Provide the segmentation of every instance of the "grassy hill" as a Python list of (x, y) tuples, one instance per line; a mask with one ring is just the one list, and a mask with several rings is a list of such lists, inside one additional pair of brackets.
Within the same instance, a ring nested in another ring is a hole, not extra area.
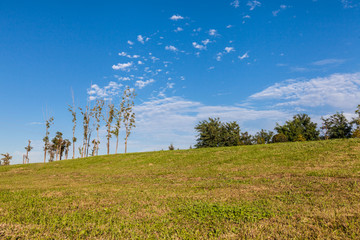
[(93, 157), (93, 158), (62, 161), (52, 163), (8, 166), (0, 166), (0, 238), (39, 239), (117, 239), (121, 238), (182, 239), (217, 239), (262, 238), (277, 239), (291, 238), (304, 239), (357, 239), (360, 235), (360, 140), (342, 140), (246, 146), (237, 147), (154, 152)]

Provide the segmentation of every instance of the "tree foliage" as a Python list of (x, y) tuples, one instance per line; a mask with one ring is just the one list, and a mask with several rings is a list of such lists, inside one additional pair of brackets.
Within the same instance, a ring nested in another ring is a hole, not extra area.
[(0, 161), (0, 165), (10, 165), (10, 161), (12, 158), (12, 156), (8, 153), (4, 154), (0, 154), (4, 157), (2, 159), (1, 157), (2, 163)]
[(271, 143), (272, 139), (274, 135), (275, 134), (271, 131), (267, 131), (263, 129), (260, 130), (262, 131), (257, 132), (254, 136), (253, 140), (255, 144), (267, 144)]
[(325, 138), (331, 138), (329, 139), (336, 138), (348, 138), (351, 136), (351, 132), (352, 128), (351, 125), (344, 115), (345, 114), (336, 112), (338, 113), (334, 114), (327, 118), (321, 118), (323, 122), (323, 127), (322, 125), (321, 129), (324, 130)]
[(287, 137), (288, 141), (302, 141), (304, 140), (309, 141), (318, 140), (319, 138), (320, 133), (317, 129), (317, 124), (311, 121), (311, 118), (306, 114), (298, 114), (294, 116), (293, 115), (293, 120), (289, 121), (288, 121), (283, 125), (282, 126), (278, 124), (275, 128), (278, 134), (283, 134)]

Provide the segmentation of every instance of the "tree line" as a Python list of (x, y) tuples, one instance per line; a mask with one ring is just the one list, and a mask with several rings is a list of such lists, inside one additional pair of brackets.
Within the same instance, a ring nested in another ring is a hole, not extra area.
[[(45, 135), (43, 139), (44, 147), (44, 164), (47, 160), (50, 162), (69, 158), (72, 151), (72, 159), (74, 159), (76, 154), (76, 146), (77, 140), (76, 135), (77, 125), (82, 124), (82, 140), (77, 149), (80, 157), (97, 156), (99, 152), (100, 144), (100, 129), (102, 125), (106, 127), (106, 153), (110, 154), (111, 137), (116, 137), (115, 154), (117, 154), (121, 127), (123, 127), (125, 134), (124, 140), (125, 146), (125, 153), (127, 153), (128, 140), (133, 128), (137, 126), (135, 124), (134, 101), (136, 95), (134, 89), (126, 87), (119, 101), (116, 105), (110, 101), (106, 101), (102, 99), (97, 99), (92, 107), (88, 101), (86, 107), (76, 107), (73, 94), (73, 104), (68, 106), (68, 110), (72, 117), (72, 136), (71, 140), (64, 137), (62, 132), (57, 131), (54, 137), (50, 140), (50, 129), (54, 122), (54, 117), (48, 118), (45, 122)], [(31, 140), (28, 140), (28, 144), (25, 148), (26, 152), (23, 156), (23, 164), (29, 163), (29, 153), (33, 148), (31, 145)], [(0, 161), (0, 165), (9, 165), (12, 158), (7, 152)], [(96, 137), (92, 137), (95, 130), (96, 132)], [(81, 117), (80, 124), (77, 116)], [(70, 148), (72, 144), (72, 149)]]
[(241, 132), (240, 126), (236, 121), (230, 122), (221, 122), (219, 118), (211, 118), (201, 121), (195, 126), (195, 130), (198, 132), (195, 148), (235, 146), (258, 144), (265, 144), (281, 142), (312, 141), (323, 139), (325, 140), (339, 138), (360, 138), (360, 104), (355, 111), (356, 117), (349, 121), (347, 119), (344, 114), (338, 112), (328, 117), (321, 117), (322, 123), (319, 129), (316, 123), (312, 122), (311, 118), (306, 114), (297, 114), (293, 116), (292, 120), (288, 120), (282, 125), (276, 124), (274, 131), (261, 130), (255, 134), (252, 135), (247, 132)]

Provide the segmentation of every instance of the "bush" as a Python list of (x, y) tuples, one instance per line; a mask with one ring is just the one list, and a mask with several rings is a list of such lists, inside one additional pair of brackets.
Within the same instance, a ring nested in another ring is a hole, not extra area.
[(283, 142), (287, 142), (288, 140), (287, 136), (282, 133), (280, 133), (275, 135), (274, 135), (273, 139), (273, 143)]
[(359, 128), (355, 130), (352, 135), (353, 138), (360, 138), (360, 129)]
[(169, 144), (171, 145), (167, 148), (170, 150), (174, 150), (176, 148), (172, 145), (174, 144)]

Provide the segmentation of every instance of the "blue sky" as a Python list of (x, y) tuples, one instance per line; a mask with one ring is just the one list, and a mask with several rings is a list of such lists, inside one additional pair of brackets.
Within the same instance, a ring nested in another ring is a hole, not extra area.
[[(282, 123), (294, 114), (304, 112), (310, 114), (316, 122), (320, 122), (320, 117), (342, 110), (350, 117), (360, 100), (360, 0), (340, 0), (266, 1), (262, 0), (174, 1), (14, 1), (0, 1), (0, 79), (2, 112), (0, 120), (0, 153), (10, 152), (14, 157), (13, 163), (19, 163), (28, 139), (33, 141), (34, 149), (30, 155), (30, 162), (42, 161), (42, 139), (45, 131), (43, 123), (46, 116), (54, 116), (56, 122), (50, 129), (53, 138), (55, 131), (62, 131), (66, 137), (71, 138), (71, 116), (66, 107), (71, 103), (71, 88), (74, 92), (77, 106), (84, 106), (88, 99), (106, 98), (116, 102), (125, 85), (135, 88), (138, 95), (136, 101), (137, 127), (130, 139), (129, 151), (148, 151), (164, 149), (171, 143), (180, 148), (187, 148), (195, 143), (195, 133), (193, 128), (198, 121), (212, 117), (220, 117), (225, 121), (238, 121), (244, 131), (254, 132), (262, 128), (273, 130), (276, 122)], [(76, 134), (81, 135), (80, 123)]]

